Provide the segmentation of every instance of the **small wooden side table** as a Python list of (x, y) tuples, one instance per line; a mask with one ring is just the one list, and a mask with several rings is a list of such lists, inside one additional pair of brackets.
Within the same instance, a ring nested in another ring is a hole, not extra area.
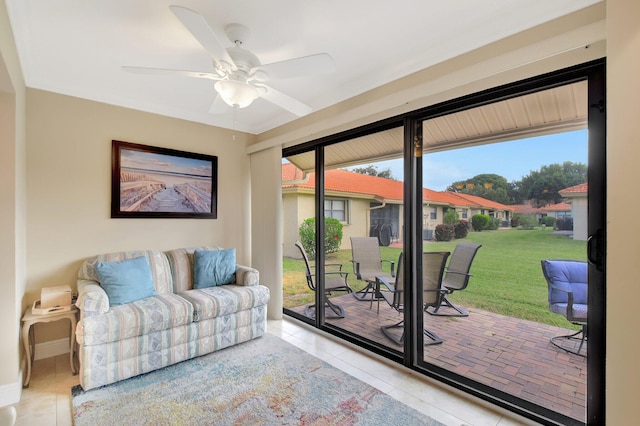
[(75, 349), (75, 332), (77, 320), (77, 315), (78, 309), (73, 305), (71, 310), (55, 312), (42, 315), (34, 315), (29, 307), (26, 311), (22, 319), (23, 323), (22, 328), (22, 336), (25, 353), (27, 360), (27, 370), (23, 384), (25, 388), (29, 386), (32, 365), (34, 360), (35, 344), (34, 332), (32, 326), (38, 323), (46, 323), (66, 319), (70, 320), (70, 364), (72, 373), (77, 374), (74, 361)]

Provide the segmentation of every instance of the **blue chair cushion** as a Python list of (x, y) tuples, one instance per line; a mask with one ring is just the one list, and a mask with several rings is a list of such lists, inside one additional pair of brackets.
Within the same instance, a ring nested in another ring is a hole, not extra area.
[(542, 262), (543, 271), (549, 287), (548, 300), (551, 311), (563, 315), (567, 315), (568, 292), (573, 292), (573, 316), (576, 318), (587, 318), (587, 292), (588, 288), (587, 269), (587, 263), (582, 261), (564, 260), (546, 260)]
[(574, 304), (587, 304), (587, 263), (582, 261), (560, 260), (547, 260), (543, 262), (544, 272), (549, 285), (549, 303), (567, 303), (567, 292), (573, 292)]

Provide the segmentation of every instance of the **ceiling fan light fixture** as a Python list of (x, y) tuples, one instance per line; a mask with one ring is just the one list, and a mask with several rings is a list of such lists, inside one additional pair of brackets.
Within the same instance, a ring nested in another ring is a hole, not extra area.
[(234, 80), (222, 80), (215, 83), (215, 89), (227, 104), (235, 108), (244, 108), (250, 105), (259, 95), (258, 89), (246, 83)]

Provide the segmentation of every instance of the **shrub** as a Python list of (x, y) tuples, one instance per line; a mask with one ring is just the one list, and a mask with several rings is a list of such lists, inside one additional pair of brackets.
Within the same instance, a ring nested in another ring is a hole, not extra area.
[(555, 225), (556, 219), (553, 217), (549, 216), (545, 216), (542, 220), (542, 224), (543, 224), (548, 227), (552, 227)]
[(556, 228), (559, 230), (573, 230), (573, 218), (567, 217), (569, 218), (561, 218), (557, 219), (556, 224)]
[(456, 239), (462, 239), (467, 237), (469, 229), (469, 222), (464, 220), (459, 220), (454, 226), (454, 235)]
[(531, 215), (523, 215), (520, 220), (521, 224), (521, 228), (526, 230), (530, 230), (535, 228), (536, 225), (537, 227), (538, 222), (535, 216)]
[(517, 214), (513, 216), (510, 223), (512, 228), (516, 228), (521, 225), (521, 217), (523, 217), (519, 214)]
[(459, 220), (459, 216), (456, 210), (452, 208), (449, 208), (443, 217), (443, 223), (446, 224), (455, 225)]
[(436, 241), (449, 241), (453, 239), (454, 235), (454, 226), (450, 224), (438, 224), (435, 229), (435, 237)]
[(483, 230), (486, 229), (488, 222), (492, 219), (487, 215), (477, 214), (472, 216), (471, 221), (472, 227), (474, 231), (478, 231), (478, 232)]
[(489, 217), (489, 219), (486, 225), (485, 229), (488, 230), (495, 230), (499, 229), (501, 223), (500, 219), (496, 218)]
[[(325, 218), (325, 254), (332, 253), (339, 251), (343, 234), (342, 233), (342, 225), (336, 218)], [(302, 224), (299, 229), (300, 242), (301, 242), (307, 254), (310, 258), (315, 259), (316, 252), (315, 251), (315, 218), (307, 218)]]

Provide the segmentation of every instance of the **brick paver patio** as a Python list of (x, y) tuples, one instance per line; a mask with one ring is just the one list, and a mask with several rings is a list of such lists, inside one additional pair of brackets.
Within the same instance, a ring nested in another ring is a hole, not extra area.
[[(571, 330), (505, 316), (469, 307), (469, 317), (456, 318), (450, 317), (437, 317), (425, 314), (425, 327), (443, 339), (443, 344), (425, 346), (425, 361), (435, 365), (584, 422), (586, 415), (586, 358), (564, 352), (553, 346), (549, 341), (550, 337), (570, 333)], [(387, 305), (384, 301), (380, 303), (380, 313), (376, 314), (376, 302), (371, 310), (369, 302), (357, 301), (351, 294), (331, 299), (345, 309), (345, 318), (328, 320), (331, 324), (397, 350), (403, 349), (382, 334), (379, 326), (394, 324), (402, 319), (401, 315)], [(302, 312), (303, 306), (292, 310)]]

